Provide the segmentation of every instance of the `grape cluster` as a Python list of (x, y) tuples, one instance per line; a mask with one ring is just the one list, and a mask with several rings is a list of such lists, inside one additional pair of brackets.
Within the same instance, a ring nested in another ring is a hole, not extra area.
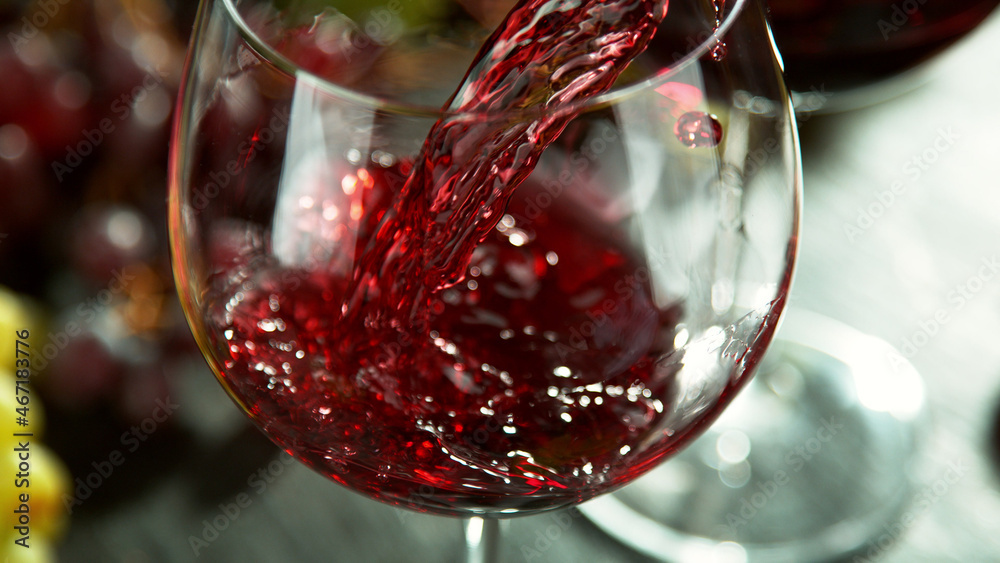
[[(45, 419), (41, 401), (32, 400), (26, 414), (27, 424), (19, 424), (17, 414), (19, 405), (15, 391), (15, 334), (24, 330), (36, 334), (41, 324), (37, 313), (24, 298), (0, 287), (0, 332), (4, 337), (0, 360), (0, 559), (21, 561), (54, 561), (53, 546), (65, 527), (68, 515), (63, 503), (64, 496), (70, 494), (71, 480), (67, 468), (55, 452), (44, 444)], [(14, 511), (19, 508), (21, 494), (27, 494), (30, 518), (29, 550), (13, 543), (17, 537), (18, 514)], [(30, 476), (18, 486), (19, 458), (15, 448), (25, 439), (30, 445)], [(14, 434), (31, 434), (30, 438), (18, 437)]]

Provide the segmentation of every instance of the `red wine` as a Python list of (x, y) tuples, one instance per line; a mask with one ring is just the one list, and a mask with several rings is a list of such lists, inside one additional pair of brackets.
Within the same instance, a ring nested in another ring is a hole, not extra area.
[[(394, 340), (338, 322), (342, 298), (351, 281), (324, 268), (287, 268), (272, 258), (245, 259), (269, 254), (259, 241), (236, 249), (233, 237), (212, 237), (223, 242), (216, 256), (242, 256), (245, 262), (217, 278), (207, 298), (210, 328), (224, 383), (269, 436), (292, 454), (331, 479), (374, 497), (420, 509), (457, 514), (467, 510), (528, 511), (576, 503), (631, 480), (682, 444), (725, 403), (731, 388), (725, 387), (701, 412), (686, 418), (671, 410), (681, 391), (674, 377), (684, 357), (674, 346), (683, 309), (679, 303), (660, 304), (649, 281), (658, 264), (647, 262), (628, 236), (628, 226), (608, 223), (592, 205), (564, 195), (532, 222), (523, 219), (541, 188), (529, 180), (517, 191), (498, 224), (477, 247), (465, 271), (465, 281), (432, 295), (427, 327), (417, 327)], [(396, 167), (376, 172), (361, 198), (366, 202), (389, 201), (381, 192), (400, 171)], [(343, 341), (364, 352), (350, 359), (352, 369), (344, 370)], [(757, 361), (755, 355), (741, 358), (747, 369)]]
[(901, 1), (897, 0), (768, 0), (773, 33), (785, 64), (786, 78), (791, 89), (801, 92), (820, 91), (838, 92), (875, 83), (913, 68), (956, 41), (982, 22), (998, 4), (1000, 0)]

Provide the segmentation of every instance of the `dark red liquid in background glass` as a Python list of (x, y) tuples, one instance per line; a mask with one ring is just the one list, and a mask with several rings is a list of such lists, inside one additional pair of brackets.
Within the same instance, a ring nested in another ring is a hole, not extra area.
[(767, 0), (774, 37), (783, 58), (787, 82), (792, 91), (836, 93), (874, 84), (912, 69), (957, 41), (981, 23), (1000, 2), (1000, 0)]
[[(633, 479), (683, 444), (726, 403), (737, 378), (732, 378), (693, 416), (677, 417), (671, 404), (684, 392), (674, 380), (684, 355), (673, 348), (683, 314), (682, 303), (660, 303), (650, 283), (655, 268), (622, 223), (606, 219), (601, 204), (563, 195), (538, 212), (539, 184), (525, 179), (542, 151), (573, 118), (559, 107), (607, 89), (621, 70), (645, 46), (658, 20), (648, 18), (657, 2), (603, 2), (586, 17), (626, 27), (598, 30), (596, 46), (616, 44), (598, 58), (557, 37), (534, 37), (544, 53), (514, 50), (493, 59), (490, 45), (521, 32), (524, 22), (492, 37), (450, 105), (467, 111), (493, 111), (552, 102), (552, 110), (502, 129), (489, 121), (443, 120), (434, 125), (419, 157), (379, 167), (367, 154), (351, 175), (358, 188), (353, 197), (363, 211), (353, 236), (353, 267), (287, 267), (266, 248), (268, 235), (248, 233), (243, 226), (214, 237), (213, 262), (223, 265), (204, 298), (208, 335), (225, 385), (268, 435), (291, 454), (332, 479), (381, 500), (442, 513), (527, 512), (578, 503)], [(718, 361), (724, 373), (752, 370), (758, 354), (744, 349)], [(512, 83), (509, 70), (537, 64), (536, 55), (572, 70), (555, 81), (551, 65)], [(532, 28), (539, 34), (563, 34), (583, 12), (577, 9), (569, 20), (557, 20)], [(582, 24), (576, 32), (594, 47), (595, 30)]]

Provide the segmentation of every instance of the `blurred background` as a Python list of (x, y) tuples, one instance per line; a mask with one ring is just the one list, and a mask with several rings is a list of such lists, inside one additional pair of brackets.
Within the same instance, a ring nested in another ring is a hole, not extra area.
[[(158, 0), (5, 0), (0, 3), (0, 272), (0, 464), (0, 556), (13, 561), (456, 561), (462, 552), (459, 521), (408, 513), (364, 499), (293, 463), (249, 426), (216, 383), (188, 332), (174, 294), (165, 225), (166, 169), (170, 125), (196, 3)], [(1000, 561), (1000, 493), (997, 461), (1000, 370), (1000, 177), (996, 166), (1000, 144), (1000, 22), (995, 15), (893, 88), (851, 93), (851, 111), (801, 116), (805, 186), (803, 242), (791, 306), (820, 312), (888, 342), (917, 367), (927, 384), (929, 420), (920, 457), (914, 463), (913, 521), (844, 561)], [(505, 524), (504, 555), (508, 561), (651, 561), (604, 535), (576, 512), (523, 518)], [(17, 470), (14, 432), (30, 431), (30, 549), (16, 546)], [(32, 382), (27, 427), (17, 425), (15, 332), (30, 331)], [(839, 94), (814, 72), (798, 87), (819, 107)], [(911, 16), (879, 29), (898, 39), (923, 20)]]

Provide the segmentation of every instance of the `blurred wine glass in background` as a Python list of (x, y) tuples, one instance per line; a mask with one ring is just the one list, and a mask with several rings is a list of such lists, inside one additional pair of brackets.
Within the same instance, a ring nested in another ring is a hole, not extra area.
[(845, 110), (882, 101), (916, 86), (923, 80), (926, 63), (978, 27), (1000, 3), (994, 0), (768, 0), (773, 35), (783, 57), (786, 79), (799, 112)]

